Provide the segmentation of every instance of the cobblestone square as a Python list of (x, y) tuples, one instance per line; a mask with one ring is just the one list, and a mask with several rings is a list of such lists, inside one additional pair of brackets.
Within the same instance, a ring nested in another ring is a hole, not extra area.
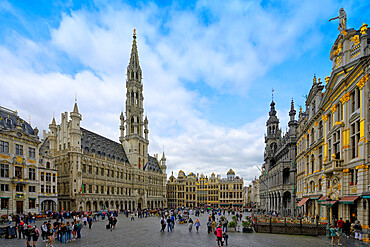
[[(176, 224), (173, 232), (160, 232), (160, 220), (158, 217), (138, 218), (136, 216), (135, 221), (130, 221), (130, 217), (120, 215), (118, 218), (117, 228), (112, 231), (105, 229), (105, 225), (107, 224), (107, 220), (93, 223), (92, 230), (85, 226), (82, 230), (82, 239), (63, 244), (56, 241), (54, 246), (73, 246), (94, 247), (113, 246), (136, 247), (141, 246), (145, 247), (180, 246), (188, 247), (193, 246), (217, 246), (214, 234), (207, 234), (206, 219), (207, 221), (207, 213), (199, 217), (201, 226), (198, 234), (193, 227), (193, 232), (188, 232), (188, 224)], [(314, 247), (328, 246), (329, 242), (322, 238), (303, 236), (299, 236), (271, 234), (229, 232), (229, 246), (249, 246), (253, 247), (270, 246), (286, 246), (292, 247), (294, 246), (306, 247), (316, 246)], [(0, 246), (7, 246), (22, 247), (26, 246), (26, 240), (13, 239), (7, 240), (2, 238), (0, 241)], [(37, 246), (45, 246), (40, 237)], [(38, 228), (42, 222), (38, 220), (37, 224)], [(231, 215), (227, 216), (229, 222), (231, 219)], [(196, 217), (190, 216), (195, 221)]]

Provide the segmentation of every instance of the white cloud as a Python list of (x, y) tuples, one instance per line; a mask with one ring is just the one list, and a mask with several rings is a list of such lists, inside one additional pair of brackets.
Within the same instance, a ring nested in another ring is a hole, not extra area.
[[(30, 114), (39, 128), (46, 129), (54, 111), (57, 117), (62, 112), (72, 110), (74, 95), (78, 95), (79, 109), (83, 116), (82, 126), (114, 140), (118, 140), (119, 115), (125, 99), (125, 75), (132, 43), (132, 29), (137, 27), (139, 53), (144, 79), (145, 110), (149, 119), (150, 152), (160, 152), (164, 144), (168, 163), (168, 172), (182, 170), (209, 174), (213, 172), (225, 175), (229, 167), (248, 180), (259, 174), (255, 165), (262, 164), (263, 150), (263, 135), (265, 128), (266, 115), (235, 129), (220, 126), (203, 118), (202, 107), (207, 107), (207, 98), (200, 93), (188, 90), (184, 81), (195, 83), (203, 81), (213, 88), (222, 92), (237, 94), (245, 92), (251, 83), (260, 78), (273, 66), (314, 46), (321, 37), (314, 27), (324, 11), (317, 4), (309, 2), (292, 6), (284, 16), (276, 17), (275, 9), (265, 10), (256, 2), (246, 3), (235, 1), (219, 4), (200, 0), (194, 12), (180, 11), (173, 6), (164, 10), (151, 3), (136, 9), (129, 6), (116, 4), (91, 12), (80, 10), (63, 15), (59, 26), (51, 30), (51, 40), (39, 44), (16, 35), (12, 38), (16, 44), (13, 52), (7, 47), (0, 47), (0, 86), (5, 93), (1, 103), (8, 107), (17, 109), (25, 119)], [(72, 60), (79, 60), (83, 69), (71, 76), (57, 69), (63, 57), (59, 57), (62, 52)], [(205, 10), (213, 22), (204, 23), (200, 20)]]

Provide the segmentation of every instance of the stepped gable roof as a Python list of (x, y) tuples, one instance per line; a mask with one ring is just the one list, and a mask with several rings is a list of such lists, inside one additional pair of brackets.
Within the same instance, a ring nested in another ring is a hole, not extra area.
[(0, 106), (0, 129), (2, 129), (16, 131), (17, 129), (30, 135), (35, 135), (35, 132), (31, 125), (24, 120), (19, 117), (17, 112)]
[(108, 158), (115, 159), (122, 162), (129, 163), (127, 156), (121, 143), (116, 142), (85, 129), (81, 128), (82, 133), (81, 142), (81, 149), (89, 153), (94, 153)]
[(149, 155), (148, 158), (147, 166), (145, 170), (150, 171), (148, 170), (160, 173), (162, 173), (162, 171), (156, 158)]

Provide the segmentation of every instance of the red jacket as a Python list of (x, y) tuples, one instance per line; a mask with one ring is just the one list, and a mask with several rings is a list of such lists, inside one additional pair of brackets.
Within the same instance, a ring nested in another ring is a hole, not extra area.
[(343, 228), (344, 221), (342, 220), (338, 220), (337, 223), (337, 227), (342, 228)]
[(216, 229), (216, 234), (217, 232), (216, 236), (218, 237), (222, 237), (222, 230), (220, 227)]

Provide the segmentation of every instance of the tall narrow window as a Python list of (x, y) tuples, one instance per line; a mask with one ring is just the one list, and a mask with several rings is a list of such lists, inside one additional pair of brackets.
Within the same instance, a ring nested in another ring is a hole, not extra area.
[(354, 122), (351, 126), (351, 148), (352, 158), (354, 158), (358, 157), (358, 144), (360, 137), (360, 122), (358, 121), (356, 122)]
[(9, 153), (9, 143), (4, 141), (0, 141), (0, 152), (3, 153)]
[(23, 146), (18, 144), (15, 144), (15, 150), (16, 148), (15, 152), (16, 150), (16, 155), (23, 155)]
[(15, 167), (15, 178), (20, 179), (24, 178), (22, 176), (22, 167), (16, 166)]
[(35, 170), (34, 168), (29, 168), (29, 180), (36, 180), (35, 173), (36, 175)]

